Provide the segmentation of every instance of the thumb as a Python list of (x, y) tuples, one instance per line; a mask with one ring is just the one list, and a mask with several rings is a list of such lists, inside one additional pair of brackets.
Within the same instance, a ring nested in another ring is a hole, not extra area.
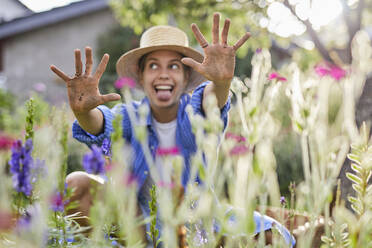
[(188, 58), (183, 58), (182, 57), (181, 62), (184, 64), (190, 67), (196, 71), (200, 73), (201, 64), (195, 61), (194, 59), (190, 58), (186, 57)]
[(102, 95), (101, 98), (102, 102), (104, 103), (112, 101), (116, 101), (121, 99), (121, 96), (119, 94), (113, 93), (109, 93), (111, 94)]

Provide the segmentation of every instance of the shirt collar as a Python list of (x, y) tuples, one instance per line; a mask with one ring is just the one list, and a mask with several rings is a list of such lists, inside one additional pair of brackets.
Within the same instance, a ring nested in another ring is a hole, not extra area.
[[(152, 117), (151, 109), (148, 97), (146, 97), (141, 101), (140, 105), (144, 104), (148, 106), (149, 110), (146, 120), (146, 125), (149, 126), (153, 126)], [(181, 113), (179, 112), (184, 110), (184, 106), (186, 102), (187, 104), (187, 98), (190, 97), (187, 93), (183, 93), (180, 98), (180, 102), (179, 105), (177, 112), (177, 118), (179, 115)]]

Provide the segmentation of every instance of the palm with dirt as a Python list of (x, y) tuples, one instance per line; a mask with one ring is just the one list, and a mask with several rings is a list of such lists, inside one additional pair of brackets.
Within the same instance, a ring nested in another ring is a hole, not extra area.
[(53, 72), (59, 76), (62, 80), (66, 82), (69, 104), (75, 115), (80, 115), (85, 114), (99, 105), (103, 104), (110, 101), (115, 101), (120, 99), (120, 95), (113, 93), (105, 95), (101, 95), (98, 87), (100, 78), (101, 78), (106, 68), (109, 59), (109, 55), (105, 54), (97, 68), (96, 72), (92, 74), (93, 61), (92, 54), (92, 50), (89, 46), (85, 48), (86, 58), (86, 63), (85, 72), (82, 74), (83, 67), (80, 50), (75, 50), (75, 64), (76, 72), (74, 77), (69, 77), (62, 71), (53, 65), (50, 67)]

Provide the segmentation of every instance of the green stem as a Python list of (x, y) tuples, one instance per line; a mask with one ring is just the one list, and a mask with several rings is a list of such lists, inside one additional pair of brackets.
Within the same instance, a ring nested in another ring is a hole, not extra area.
[(311, 175), (310, 166), (311, 168), (310, 161), (310, 156), (308, 139), (308, 135), (304, 134), (303, 135), (302, 133), (301, 138), (302, 158), (304, 171), (305, 180), (309, 187), (310, 185), (310, 179)]

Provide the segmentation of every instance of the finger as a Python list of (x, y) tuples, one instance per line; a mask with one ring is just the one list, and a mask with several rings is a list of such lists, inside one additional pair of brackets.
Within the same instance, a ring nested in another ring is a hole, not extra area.
[(104, 54), (104, 55), (101, 60), (100, 64), (99, 64), (95, 73), (94, 76), (96, 79), (100, 79), (102, 76), (106, 68), (107, 64), (109, 60), (109, 56), (108, 54)]
[(233, 48), (235, 51), (241, 47), (248, 39), (250, 37), (250, 33), (248, 31), (244, 36), (237, 41), (233, 47)]
[(86, 66), (85, 75), (89, 76), (91, 73), (93, 64), (92, 49), (90, 47), (86, 47), (85, 49), (86, 59)]
[(184, 64), (190, 67), (196, 71), (200, 73), (201, 64), (194, 60), (195, 59), (189, 58), (183, 58), (182, 57), (181, 62)]
[(191, 26), (191, 27), (196, 39), (202, 48), (206, 48), (208, 46), (208, 42), (207, 41), (203, 35), (200, 31), (197, 25), (193, 23)]
[(220, 14), (218, 13), (214, 13), (213, 18), (212, 35), (212, 43), (214, 44), (218, 44), (219, 40), (219, 26)]
[(76, 71), (75, 76), (81, 76), (82, 72), (82, 68), (81, 53), (79, 49), (76, 49), (75, 52), (75, 65)]
[(52, 71), (64, 81), (66, 82), (68, 81), (72, 79), (63, 72), (53, 65), (51, 65), (50, 68)]
[(113, 93), (109, 93), (111, 94), (102, 95), (101, 98), (102, 103), (104, 103), (112, 101), (116, 101), (121, 99), (121, 96), (119, 94)]
[(230, 19), (226, 19), (224, 23), (224, 26), (222, 31), (221, 38), (222, 45), (227, 46), (227, 40), (229, 29), (230, 23)]

